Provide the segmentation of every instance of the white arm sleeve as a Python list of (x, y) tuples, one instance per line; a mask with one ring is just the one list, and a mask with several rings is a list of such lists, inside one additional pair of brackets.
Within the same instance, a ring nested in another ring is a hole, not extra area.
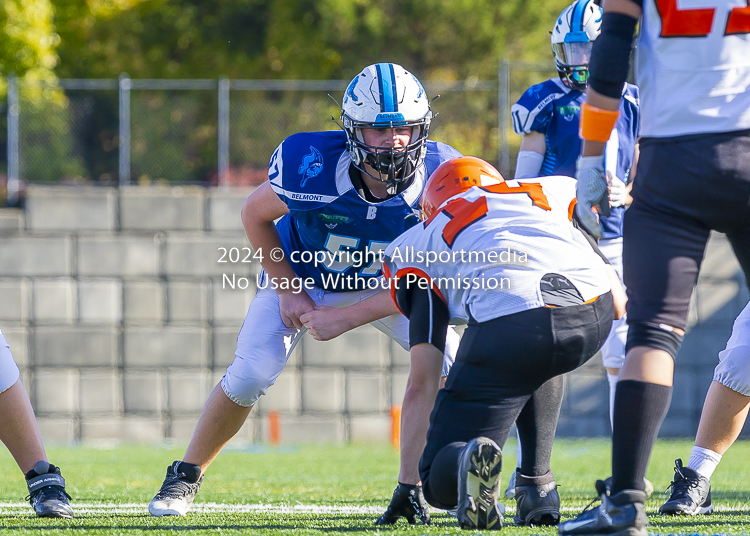
[(531, 178), (537, 178), (541, 169), (544, 158), (545, 156), (535, 151), (526, 150), (518, 152), (518, 154), (514, 178), (516, 179)]

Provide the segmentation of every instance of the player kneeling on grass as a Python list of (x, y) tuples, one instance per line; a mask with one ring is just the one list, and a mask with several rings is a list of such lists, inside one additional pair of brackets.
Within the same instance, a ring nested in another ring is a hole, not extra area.
[[(562, 399), (562, 375), (582, 365), (598, 351), (609, 334), (614, 314), (612, 284), (617, 285), (617, 276), (598, 251), (595, 242), (569, 221), (575, 197), (575, 180), (564, 176), (507, 181), (489, 164), (475, 157), (462, 157), (443, 163), (428, 180), (421, 203), (424, 222), (407, 231), (387, 247), (385, 265), (392, 284), (393, 299), (410, 322), (409, 333), (412, 363), (421, 362), (432, 367), (431, 394), (436, 395), (419, 469), (426, 501), (437, 508), (457, 509), (458, 522), (463, 529), (501, 529), (504, 520), (497, 502), (501, 468), (501, 450), (512, 424), (516, 421), (525, 450), (516, 483), (517, 512), (514, 520), (519, 524), (556, 524), (560, 519), (559, 498), (550, 465), (551, 448)], [(439, 372), (449, 323), (468, 323), (444, 389), (438, 390)], [(616, 286), (618, 317), (624, 312), (624, 292)], [(439, 262), (425, 262), (429, 252)]]
[(20, 374), (5, 337), (0, 333), (0, 440), (5, 444), (21, 470), (25, 473), (30, 503), (39, 517), (72, 518), (74, 513), (68, 502), (69, 497), (65, 490), (65, 482), (58, 468), (48, 462), (32, 407), (27, 394), (20, 380)]
[[(169, 466), (163, 485), (148, 507), (152, 515), (184, 515), (192, 503), (207, 468), (245, 421), (253, 405), (276, 380), (301, 336), (308, 330), (316, 340), (328, 340), (368, 322), (408, 350), (409, 325), (391, 300), (382, 275), (380, 253), (391, 241), (419, 220), (414, 216), (427, 176), (443, 162), (461, 154), (448, 145), (427, 140), (432, 115), (426, 93), (416, 77), (397, 64), (381, 63), (367, 67), (353, 79), (345, 92), (341, 113), (343, 131), (296, 134), (284, 140), (271, 157), (268, 182), (260, 186), (245, 202), (241, 217), (248, 237), (265, 269), (237, 340), (236, 358), (206, 404), (184, 458)], [(416, 455), (412, 467), (402, 470), (404, 487), (419, 507), (408, 513), (410, 520), (430, 521), (426, 509), (421, 508)], [(408, 389), (417, 396), (415, 403), (433, 404), (435, 398), (421, 399), (425, 390), (418, 376), (411, 374)], [(459, 338), (451, 330), (452, 349), (447, 344), (443, 363), (443, 375), (447, 375)], [(405, 403), (403, 427), (413, 426)], [(419, 364), (412, 363), (412, 372), (419, 369)]]

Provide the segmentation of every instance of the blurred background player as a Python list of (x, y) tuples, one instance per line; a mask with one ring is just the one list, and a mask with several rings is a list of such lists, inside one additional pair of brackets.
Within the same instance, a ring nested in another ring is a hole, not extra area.
[[(641, 15), (636, 61), (637, 80), (641, 89), (642, 115), (638, 179), (632, 191), (633, 201), (624, 221), (624, 276), (628, 294), (628, 331), (626, 360), (618, 383), (613, 423), (612, 485), (608, 488), (601, 480), (595, 484), (603, 504), (558, 527), (561, 534), (647, 534), (643, 480), (650, 455), (671, 400), (675, 359), (683, 339), (689, 305), (711, 229), (726, 233), (748, 281), (750, 277), (750, 29), (748, 8), (729, 1), (716, 2), (716, 7), (696, 9), (656, 0), (606, 0), (601, 34), (593, 48), (587, 103), (582, 109), (581, 132), (584, 141), (577, 167), (577, 212), (582, 223), (597, 235), (602, 232), (592, 207), (606, 208), (607, 198), (604, 146), (618, 117), (634, 33)], [(748, 385), (747, 360), (732, 359), (724, 364), (724, 390), (713, 383), (711, 395), (732, 405), (736, 393)], [(747, 326), (740, 321), (733, 334), (736, 340), (748, 341)]]
[(73, 518), (73, 512), (68, 502), (69, 496), (65, 490), (65, 482), (59, 468), (49, 463), (47, 457), (29, 398), (20, 380), (20, 373), (11, 353), (10, 348), (4, 336), (0, 332), (0, 439), (8, 449), (26, 478), (30, 503), (38, 517)]
[[(589, 75), (588, 68), (592, 45), (601, 31), (602, 9), (592, 0), (578, 0), (563, 10), (557, 18), (551, 34), (551, 44), (558, 76), (529, 88), (512, 107), (511, 114), (515, 132), (523, 137), (516, 165), (515, 178), (531, 178), (554, 175), (574, 176), (576, 159), (580, 153), (581, 143), (579, 133), (580, 106), (585, 101)], [(639, 95), (637, 86), (625, 84), (622, 89), (619, 118), (611, 133), (605, 149), (605, 165), (609, 187), (610, 216), (600, 218), (603, 230), (598, 246), (622, 279), (622, 227), (625, 210), (630, 201), (628, 192), (631, 185), (631, 171), (635, 167), (639, 121)], [(610, 422), (612, 418), (617, 378), (624, 361), (627, 324), (624, 316), (613, 323), (612, 331), (601, 351), (603, 364), (606, 369), (609, 386)], [(507, 498), (514, 495), (515, 475), (512, 475), (506, 493)], [(518, 467), (521, 450), (519, 446), (517, 460)]]
[(748, 304), (734, 322), (732, 334), (725, 349), (719, 353), (719, 363), (715, 369), (713, 379), (706, 396), (695, 442), (690, 454), (688, 465), (684, 467), (681, 459), (676, 460), (674, 477), (669, 498), (659, 509), (660, 513), (670, 515), (712, 514), (714, 508), (711, 499), (710, 480), (723, 455), (738, 437), (746, 420), (750, 406), (750, 304)]
[[(502, 446), (513, 423), (517, 422), (524, 447), (522, 471), (516, 482), (517, 509), (515, 523), (550, 526), (560, 521), (559, 498), (549, 460), (562, 398), (562, 375), (582, 365), (599, 350), (609, 333), (613, 317), (613, 283), (619, 291), (619, 314), (624, 313), (624, 295), (615, 273), (598, 250), (569, 220), (571, 203), (575, 200), (575, 179), (566, 176), (507, 182), (490, 164), (474, 157), (461, 157), (442, 164), (429, 179), (421, 203), (424, 222), (412, 228), (391, 243), (386, 252), (386, 269), (393, 282), (392, 293), (399, 308), (410, 320), (411, 359), (430, 362), (435, 373), (440, 369), (448, 322), (468, 324), (444, 389), (438, 390), (438, 374), (432, 373), (432, 392), (437, 394), (420, 468), (425, 497), (431, 505), (446, 509), (456, 508), (460, 527), (475, 529), (500, 529), (504, 520), (496, 502), (500, 484)], [(521, 252), (523, 256), (501, 264), (491, 257), (462, 256), (455, 262), (428, 263), (401, 253), (412, 249), (450, 255), (454, 252), (478, 252), (497, 255), (505, 250)], [(541, 387), (554, 399), (535, 405), (534, 396)]]
[[(445, 160), (460, 155), (453, 147), (427, 140), (432, 115), (426, 93), (417, 78), (398, 64), (380, 63), (366, 67), (352, 80), (344, 94), (341, 113), (343, 131), (300, 133), (283, 140), (270, 159), (269, 180), (256, 189), (243, 205), (242, 220), (252, 247), (263, 254), (261, 283), (239, 334), (235, 359), (207, 401), (183, 460), (169, 466), (163, 485), (148, 507), (151, 515), (184, 515), (190, 507), (209, 465), (244, 423), (252, 407), (279, 376), (297, 342), (307, 330), (316, 340), (328, 340), (368, 322), (408, 350), (408, 320), (399, 314), (383, 284), (379, 254), (396, 237), (419, 220), (414, 215), (427, 176)], [(410, 522), (430, 522), (418, 478), (418, 458), (424, 444), (424, 433), (413, 435), (412, 430), (426, 430), (427, 423), (414, 423), (414, 407), (433, 404), (435, 398), (424, 398), (422, 364), (413, 360), (402, 412), (402, 455), (399, 483), (386, 516), (380, 520), (386, 525), (405, 515)], [(290, 262), (291, 252), (308, 253), (319, 259), (318, 253), (345, 254), (321, 263)], [(445, 377), (454, 357), (459, 335), (451, 331), (442, 370)], [(312, 278), (314, 285), (301, 291), (290, 284)], [(272, 257), (271, 251), (284, 252), (283, 258)]]

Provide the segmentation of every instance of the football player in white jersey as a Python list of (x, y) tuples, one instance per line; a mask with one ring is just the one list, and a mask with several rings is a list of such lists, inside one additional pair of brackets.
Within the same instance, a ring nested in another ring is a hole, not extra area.
[(28, 396), (20, 379), (20, 372), (14, 360), (5, 337), (0, 332), (0, 439), (8, 449), (26, 478), (30, 503), (39, 517), (62, 518), (73, 518), (73, 512), (68, 502), (69, 497), (65, 490), (65, 481), (61, 475), (59, 468), (49, 463), (46, 454), (32, 407)]
[[(207, 402), (183, 459), (173, 462), (158, 493), (148, 506), (151, 516), (185, 515), (200, 487), (205, 472), (226, 443), (238, 432), (256, 402), (276, 380), (300, 338), (308, 331), (316, 340), (329, 340), (345, 332), (368, 323), (408, 350), (408, 320), (399, 314), (383, 286), (380, 253), (389, 242), (418, 221), (413, 217), (427, 176), (444, 161), (461, 154), (452, 147), (427, 139), (432, 115), (425, 90), (415, 76), (398, 64), (380, 63), (366, 67), (351, 81), (344, 94), (341, 113), (342, 130), (293, 134), (282, 142), (270, 159), (268, 180), (250, 195), (242, 208), (242, 220), (251, 245), (264, 256), (258, 292), (250, 305), (238, 337), (235, 359)], [(423, 426), (414, 420), (414, 408), (431, 407), (435, 398), (426, 397), (422, 384), (426, 381), (422, 364), (412, 361), (402, 412), (402, 452), (399, 483), (387, 512), (377, 522), (391, 525), (404, 516), (410, 522), (430, 523), (418, 479), (418, 458), (425, 436), (413, 433)], [(446, 376), (458, 343), (458, 335), (451, 329), (441, 371)]]
[[(491, 165), (475, 157), (461, 157), (444, 162), (430, 177), (421, 201), (424, 222), (406, 231), (387, 247), (385, 264), (394, 301), (410, 320), (409, 331), (412, 361), (428, 362), (433, 369), (432, 392), (437, 395), (419, 468), (425, 497), (431, 505), (446, 509), (455, 508), (461, 528), (499, 529), (504, 521), (497, 503), (500, 480), (502, 446), (513, 423), (517, 422), (526, 446), (536, 444), (536, 452), (525, 450), (516, 488), (518, 500), (515, 521), (519, 524), (556, 524), (559, 519), (559, 498), (550, 466), (551, 447), (561, 407), (553, 399), (537, 405), (533, 397), (541, 389), (561, 400), (561, 375), (582, 365), (599, 350), (609, 334), (614, 314), (612, 285), (620, 282), (595, 244), (570, 222), (575, 201), (575, 180), (569, 177), (549, 177), (507, 182)], [(438, 375), (449, 322), (468, 324), (444, 389), (438, 390)], [(522, 416), (539, 408), (545, 413), (534, 420)], [(624, 293), (619, 287), (619, 317), (624, 311)]]
[[(579, 136), (580, 107), (586, 100), (585, 92), (588, 85), (588, 65), (592, 46), (601, 31), (602, 10), (594, 0), (577, 0), (562, 11), (555, 21), (551, 34), (551, 45), (558, 76), (539, 83), (526, 90), (511, 109), (514, 131), (523, 137), (515, 170), (515, 178), (531, 178), (554, 175), (574, 176), (581, 143)], [(639, 87), (626, 83), (623, 88), (619, 117), (605, 148), (605, 168), (608, 174), (610, 215), (600, 219), (603, 230), (598, 246), (622, 279), (622, 229), (625, 210), (632, 200), (628, 194), (637, 158), (637, 140), (639, 132)], [(626, 316), (614, 322), (610, 336), (601, 351), (602, 364), (606, 369), (609, 386), (609, 412), (611, 424), (618, 375), (624, 361), (627, 330)], [(515, 479), (512, 474), (505, 493), (509, 498), (514, 495)], [(519, 466), (522, 456), (520, 442), (516, 461)]]
[[(715, 0), (695, 9), (670, 0), (605, 0), (601, 34), (593, 46), (587, 102), (582, 109), (581, 134), (584, 141), (577, 167), (578, 218), (595, 234), (601, 233), (594, 206), (606, 211), (606, 185), (602, 151), (617, 117), (622, 88), (628, 72), (628, 61), (636, 25), (641, 20), (636, 57), (636, 77), (641, 93), (641, 135), (638, 177), (632, 192), (633, 202), (624, 219), (624, 277), (628, 295), (628, 332), (626, 360), (619, 379), (615, 403), (611, 487), (600, 481), (595, 484), (603, 505), (559, 526), (559, 534), (647, 534), (643, 482), (648, 460), (671, 399), (674, 362), (683, 338), (690, 299), (711, 230), (725, 232), (746, 275), (750, 281), (750, 70), (750, 8), (740, 0)], [(708, 398), (738, 401), (733, 410), (747, 406), (748, 351), (736, 351), (718, 367)], [(745, 323), (738, 324), (732, 337), (746, 345), (750, 337)], [(703, 489), (695, 499), (699, 504), (707, 498), (708, 487), (695, 480)]]

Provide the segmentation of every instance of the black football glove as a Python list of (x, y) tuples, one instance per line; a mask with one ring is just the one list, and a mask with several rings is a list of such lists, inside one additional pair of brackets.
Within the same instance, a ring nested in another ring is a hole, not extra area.
[(430, 525), (430, 519), (427, 502), (424, 497), (421, 485), (412, 485), (399, 483), (394, 492), (392, 498), (388, 507), (384, 514), (374, 523), (377, 525), (392, 525), (396, 523), (400, 517), (405, 517), (409, 524), (415, 524), (418, 520), (425, 525)]

